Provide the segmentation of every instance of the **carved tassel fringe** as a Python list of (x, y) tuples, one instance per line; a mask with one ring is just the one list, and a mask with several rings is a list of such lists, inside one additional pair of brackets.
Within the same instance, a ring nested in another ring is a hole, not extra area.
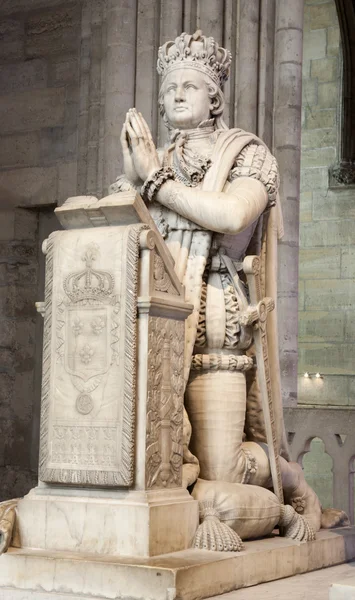
[(289, 538), (300, 541), (311, 541), (315, 540), (315, 532), (308, 522), (307, 519), (295, 511), (293, 507), (289, 505), (281, 505), (281, 511), (279, 525), (282, 529), (282, 535)]
[(219, 512), (209, 503), (204, 502), (200, 504), (200, 518), (202, 522), (197, 529), (193, 543), (193, 547), (198, 549), (214, 551), (237, 552), (243, 550), (243, 544), (241, 539), (238, 534), (227, 525), (220, 521)]

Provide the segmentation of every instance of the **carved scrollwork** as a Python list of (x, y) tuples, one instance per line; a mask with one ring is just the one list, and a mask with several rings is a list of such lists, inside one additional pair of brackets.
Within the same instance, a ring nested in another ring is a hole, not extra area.
[(183, 391), (184, 387), (183, 372), (184, 340), (184, 322), (170, 320), (151, 316), (149, 326), (148, 383), (148, 391), (146, 447), (146, 482), (147, 488), (165, 488), (181, 486), (183, 448), (182, 443), (183, 421)]
[(159, 254), (155, 252), (154, 255), (154, 268), (153, 272), (154, 282), (154, 287), (156, 291), (166, 293), (172, 295), (178, 295), (178, 292), (174, 286), (168, 273), (167, 272), (163, 261)]

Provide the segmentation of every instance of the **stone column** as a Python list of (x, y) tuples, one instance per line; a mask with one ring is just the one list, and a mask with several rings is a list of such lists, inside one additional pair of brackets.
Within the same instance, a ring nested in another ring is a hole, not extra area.
[(159, 3), (148, 0), (139, 0), (138, 4), (137, 21), (137, 52), (135, 82), (135, 103), (138, 110), (141, 111), (151, 129), (154, 138), (155, 140), (158, 132), (158, 112), (157, 108), (158, 96), (158, 74), (155, 68), (159, 43), (160, 16)]
[[(126, 0), (122, 3), (115, 0), (107, 0), (107, 38), (105, 72), (105, 113), (103, 127), (104, 133), (103, 156), (103, 190), (107, 191), (108, 187), (122, 171), (122, 163), (121, 150), (119, 138), (127, 110), (135, 105), (136, 82), (135, 78), (137, 46), (136, 42), (137, 4), (136, 0)], [(149, 27), (145, 27), (148, 35)]]
[(274, 47), (275, 25), (275, 0), (263, 0), (260, 7), (259, 44), (258, 77), (259, 75), (258, 88), (257, 127), (257, 133), (259, 137), (265, 141), (269, 148), (272, 148), (273, 142), (273, 119), (274, 87), (273, 83), (274, 73)]
[(80, 96), (78, 126), (78, 168), (77, 191), (82, 193), (86, 191), (86, 193), (102, 196), (102, 159), (100, 143), (102, 119), (102, 97), (103, 93), (102, 80), (105, 65), (104, 56), (106, 42), (105, 38), (106, 30), (106, 2), (102, 0), (95, 2), (87, 0), (82, 7), (80, 62), (81, 69), (80, 78)]
[(260, 5), (259, 0), (240, 0), (238, 4), (239, 9), (237, 18), (238, 30), (238, 60), (236, 78), (236, 126), (256, 134), (257, 128), (258, 83), (259, 35), (259, 27)]
[(283, 211), (285, 234), (279, 246), (279, 286), (278, 303), (279, 335), (283, 401), (285, 406), (295, 406), (297, 402), (297, 386), (298, 276), (299, 230), (299, 200), (300, 166), (301, 107), (303, 17), (304, 0), (283, 0), (276, 3), (276, 11), (274, 85), (275, 100), (274, 105), (274, 152), (279, 164), (281, 177), (280, 195)]

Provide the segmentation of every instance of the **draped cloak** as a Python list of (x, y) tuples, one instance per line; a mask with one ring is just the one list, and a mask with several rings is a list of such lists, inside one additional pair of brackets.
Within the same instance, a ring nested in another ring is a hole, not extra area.
[[(187, 301), (193, 304), (194, 309), (186, 322), (184, 374), (185, 372), (185, 386), (188, 380), (199, 318), (203, 277), (215, 234), (181, 217), (176, 218), (176, 213), (155, 203), (149, 207), (152, 215), (161, 231), (165, 228), (171, 233), (166, 236), (166, 243), (174, 258), (176, 271), (185, 287)], [(279, 198), (277, 198), (276, 204), (268, 211), (261, 216), (246, 254), (259, 254), (261, 261), (261, 279), (263, 296), (272, 297), (276, 303), (277, 293), (277, 239), (282, 236), (282, 219)], [(211, 164), (200, 186), (201, 191), (212, 192), (222, 192), (226, 185), (231, 171), (236, 159), (243, 149), (250, 144), (265, 145), (258, 137), (239, 129), (217, 130), (218, 136), (211, 155)], [(277, 314), (276, 309), (269, 315), (267, 325), (268, 351), (270, 365), (275, 422), (276, 436), (279, 449), (287, 453), (283, 419), (277, 332)], [(248, 441), (266, 441), (260, 395), (254, 369), (248, 383), (249, 393), (247, 403), (256, 420), (247, 434)], [(252, 436), (254, 430), (257, 429), (256, 436)]]
[[(186, 289), (186, 300), (195, 307), (186, 322), (184, 367), (185, 387), (188, 381), (199, 319), (203, 278), (212, 247), (213, 240), (222, 235), (207, 230), (157, 203), (153, 202), (148, 207), (175, 261), (175, 270)], [(260, 256), (261, 270), (261, 292), (263, 296), (273, 298), (276, 305), (277, 295), (277, 241), (283, 234), (283, 227), (280, 200), (276, 189), (276, 203), (260, 216), (245, 254), (256, 254)], [(228, 179), (238, 157), (247, 146), (253, 144), (267, 148), (263, 141), (253, 134), (240, 129), (219, 129), (215, 131), (216, 139), (210, 159), (211, 164), (199, 187), (204, 192), (223, 192), (228, 186)], [(289, 460), (283, 417), (280, 376), (277, 328), (277, 308), (268, 315), (267, 326), (268, 352), (271, 377), (276, 436), (279, 452)], [(266, 438), (260, 393), (255, 368), (247, 373), (247, 388), (246, 425), (245, 430), (248, 441), (267, 442)], [(197, 458), (187, 449), (192, 429), (185, 413), (184, 434), (184, 462), (198, 464)], [(121, 175), (111, 187), (111, 193), (127, 189), (128, 182)], [(260, 180), (260, 174), (255, 168), (247, 175)], [(263, 181), (267, 188), (268, 181)]]

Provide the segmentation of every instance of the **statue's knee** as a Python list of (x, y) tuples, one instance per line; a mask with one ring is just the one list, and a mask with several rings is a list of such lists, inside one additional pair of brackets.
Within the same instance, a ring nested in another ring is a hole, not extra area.
[(269, 459), (266, 444), (261, 444), (254, 442), (243, 442), (242, 449), (247, 459), (246, 466), (246, 471), (249, 471), (249, 476), (245, 482), (255, 485), (264, 487), (268, 487), (271, 485)]

